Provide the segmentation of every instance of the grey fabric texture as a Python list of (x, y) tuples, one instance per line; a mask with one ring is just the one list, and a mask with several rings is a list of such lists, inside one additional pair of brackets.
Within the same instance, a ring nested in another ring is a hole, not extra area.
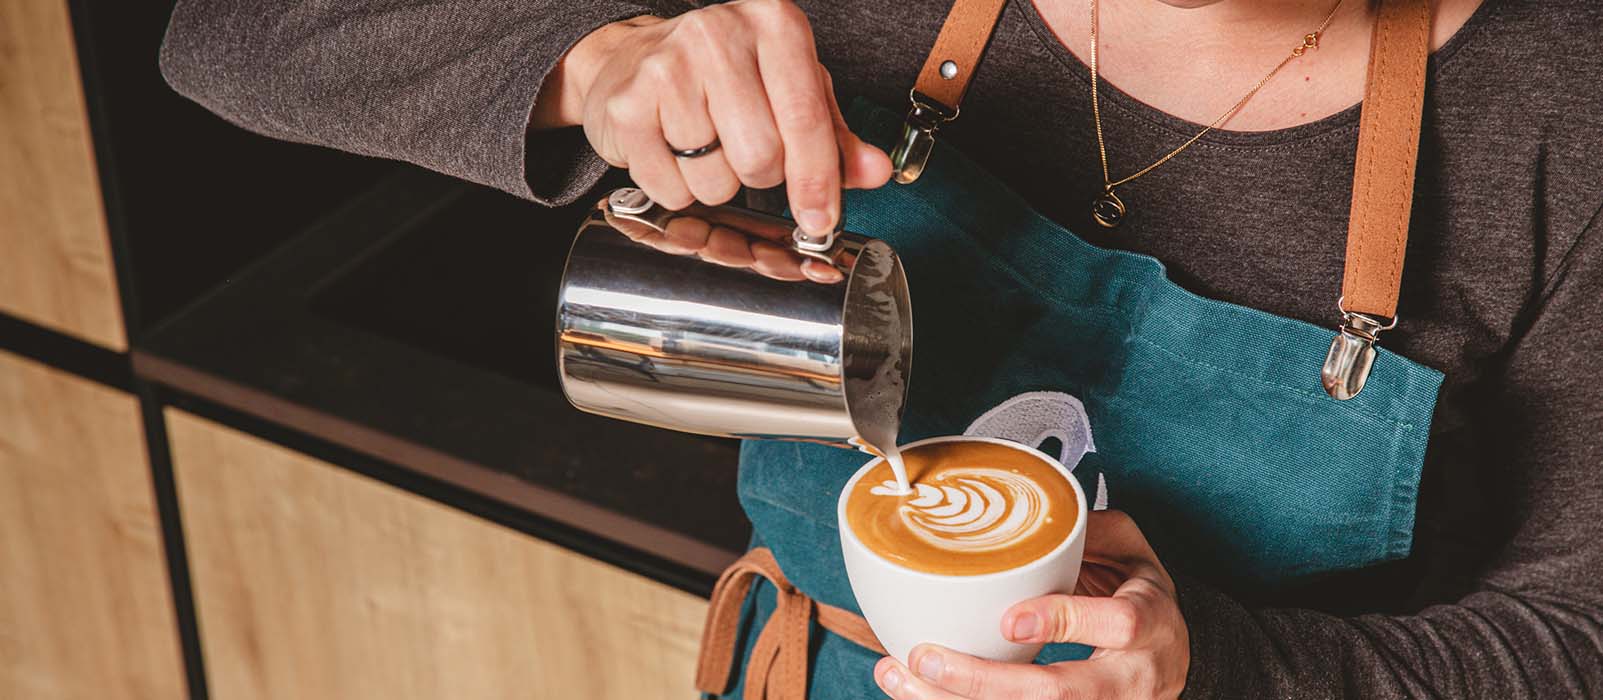
[[(1193, 650), (1186, 698), (1603, 697), (1603, 383), (1603, 234), (1597, 219), (1603, 200), (1602, 46), (1586, 39), (1603, 21), (1603, 5), (1583, 0), (1489, 0), (1431, 61), (1416, 195), (1398, 329), (1382, 338), (1388, 348), (1447, 373), (1425, 465), (1413, 555), (1403, 561), (1278, 590), (1227, 590), (1176, 570)], [(348, 0), (342, 1), (180, 0), (160, 58), (173, 88), (239, 125), (270, 136), (404, 160), (552, 205), (584, 196), (606, 169), (576, 129), (528, 134), (528, 115), (541, 82), (573, 42), (603, 23), (639, 14), (675, 15), (681, 8), (599, 0)], [(1088, 101), (1089, 71), (1055, 39), (1029, 1), (1008, 4), (958, 120), (943, 130), (941, 148), (960, 148), (1029, 199), (1037, 209), (1097, 244), (1153, 255), (1167, 264), (1172, 280), (1200, 294), (1323, 325), (1335, 324), (1359, 109), (1273, 132), (1214, 132), (1169, 164), (1120, 189), (1131, 215), (1116, 232), (1092, 224), (1087, 206), (1101, 185)], [(950, 3), (934, 0), (802, 3), (838, 89), (899, 110)], [(1115, 172), (1150, 162), (1193, 134), (1197, 125), (1169, 116), (1104, 83), (1104, 124)], [(1332, 449), (1362, 449), (1363, 435), (1332, 435)]]

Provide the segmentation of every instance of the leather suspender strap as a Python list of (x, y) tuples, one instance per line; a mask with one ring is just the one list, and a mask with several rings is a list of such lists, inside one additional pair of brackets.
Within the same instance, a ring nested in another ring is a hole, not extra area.
[(891, 153), (894, 175), (897, 182), (907, 184), (917, 180), (926, 164), (934, 143), (934, 135), (940, 125), (958, 117), (961, 103), (993, 32), (1006, 0), (955, 0), (909, 95), (911, 104), (901, 139)]
[(1350, 215), (1343, 294), (1345, 309), (1387, 319), (1395, 316), (1411, 211), (1430, 36), (1430, 8), (1424, 0), (1383, 1), (1375, 27), (1361, 115)]
[(1357, 146), (1342, 292), (1338, 305), (1344, 319), (1329, 351), (1321, 375), (1322, 384), (1330, 396), (1343, 401), (1357, 395), (1367, 379), (1375, 357), (1374, 345), (1380, 332), (1394, 327), (1411, 214), (1431, 31), (1431, 11), (1428, 0), (1382, 0), (1374, 28)]
[(955, 113), (965, 94), (977, 66), (983, 55), (1006, 0), (955, 0), (917, 79), (914, 91)]

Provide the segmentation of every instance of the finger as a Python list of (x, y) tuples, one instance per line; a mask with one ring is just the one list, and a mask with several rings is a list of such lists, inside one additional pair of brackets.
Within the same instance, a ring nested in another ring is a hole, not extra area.
[(972, 700), (952, 693), (918, 677), (896, 659), (884, 656), (876, 665), (874, 672), (875, 679), (881, 690), (893, 700)]
[[(705, 79), (706, 108), (721, 142), (726, 162), (742, 184), (755, 188), (772, 188), (784, 181), (784, 149), (757, 64), (757, 57), (743, 43), (724, 41), (717, 27), (708, 27)], [(718, 19), (704, 19), (703, 22), (716, 22)]]
[(1152, 547), (1132, 518), (1124, 512), (1115, 510), (1089, 512), (1087, 519), (1085, 559), (1105, 564), (1123, 570), (1129, 577), (1150, 576), (1162, 582), (1165, 588), (1172, 592), (1174, 585), (1171, 578), (1161, 565)]
[[(916, 676), (934, 686), (958, 696), (972, 700), (988, 700), (992, 698), (1032, 698), (1050, 696), (1045, 691), (1054, 685), (1055, 676), (1044, 667), (1028, 664), (1013, 664), (986, 660), (960, 653), (934, 645), (925, 644), (917, 647), (910, 653), (909, 660)], [(1050, 697), (1059, 697), (1054, 692)]]
[(1002, 634), (1012, 641), (1020, 643), (1075, 642), (1108, 649), (1123, 650), (1139, 646), (1148, 632), (1152, 606), (1144, 593), (1134, 592), (1129, 595), (1120, 595), (1126, 588), (1122, 587), (1112, 597), (1071, 596), (1058, 594), (1039, 597), (1016, 604), (1003, 615)]
[(665, 144), (665, 139), (653, 113), (650, 119), (619, 127), (618, 141), (625, 155), (631, 179), (655, 202), (671, 210), (680, 210), (692, 203), (694, 199), (683, 179), (677, 165)]
[[(729, 164), (721, 146), (709, 152), (693, 157), (676, 159), (682, 175), (689, 188), (698, 201), (714, 206), (724, 204), (735, 198), (742, 183)], [(701, 143), (704, 146), (711, 143), (710, 139)]]
[(1113, 594), (1122, 583), (1131, 576), (1121, 567), (1101, 562), (1087, 560), (1082, 562), (1075, 591), (1075, 595), (1107, 597)]
[[(687, 150), (701, 148), (714, 142), (718, 134), (707, 111), (705, 96), (698, 85), (692, 84), (681, 78), (667, 82), (667, 92), (661, 105), (660, 117), (666, 145), (671, 150)], [(738, 191), (740, 182), (730, 167), (721, 147), (703, 155), (687, 158), (676, 157), (675, 162), (686, 185), (696, 200), (711, 205), (723, 204), (733, 198)], [(666, 69), (653, 69), (660, 72)]]
[(665, 143), (658, 117), (659, 110), (654, 98), (643, 97), (638, 89), (629, 93), (608, 98), (604, 106), (606, 122), (605, 137), (611, 149), (622, 153), (621, 164), (629, 169), (631, 178), (655, 202), (673, 210), (681, 209), (694, 201)]
[(851, 141), (856, 144), (843, 149), (845, 186), (854, 189), (874, 189), (884, 185), (891, 179), (893, 168), (889, 156), (879, 148), (860, 139), (849, 131)]
[(1093, 511), (1087, 514), (1087, 537), (1088, 543), (1094, 536), (1098, 544), (1097, 550), (1106, 554), (1151, 552), (1150, 548), (1131, 517), (1123, 511), (1108, 509), (1099, 511)]
[(833, 230), (839, 217), (840, 178), (838, 149), (828, 102), (817, 74), (818, 64), (811, 31), (803, 14), (792, 5), (785, 3), (783, 12), (775, 13), (766, 20), (765, 37), (758, 42), (758, 68), (767, 91), (784, 150), (784, 173), (791, 209), (798, 223), (808, 234), (823, 235)]
[(832, 76), (827, 70), (820, 67), (824, 83), (825, 92), (829, 100), (834, 126), (843, 164), (843, 185), (848, 188), (871, 189), (882, 186), (890, 179), (892, 166), (888, 156), (880, 149), (860, 139), (847, 125), (834, 91)]

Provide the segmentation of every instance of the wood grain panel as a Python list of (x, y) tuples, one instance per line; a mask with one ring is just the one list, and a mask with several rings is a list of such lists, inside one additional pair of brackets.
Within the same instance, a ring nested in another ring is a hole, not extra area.
[(106, 225), (67, 7), (65, 0), (0, 0), (0, 310), (119, 351), (127, 348)]
[(264, 698), (418, 699), (583, 698), (693, 698), (692, 677), (706, 601), (417, 496), (179, 411), (167, 414), (189, 547), (203, 646), (213, 696), (229, 700)]
[(173, 612), (137, 402), (133, 397), (0, 351), (0, 698), (39, 700), (130, 698), (170, 700), (183, 697), (185, 690)]

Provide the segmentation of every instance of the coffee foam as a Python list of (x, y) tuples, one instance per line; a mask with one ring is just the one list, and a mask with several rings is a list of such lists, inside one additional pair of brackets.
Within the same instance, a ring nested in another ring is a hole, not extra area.
[[(916, 486), (914, 496), (904, 500), (898, 512), (906, 529), (931, 545), (959, 552), (977, 552), (1001, 549), (1021, 542), (1040, 528), (1046, 495), (1043, 487), (1020, 474), (1000, 469), (979, 467), (958, 467), (935, 476), (935, 484), (921, 483)], [(870, 494), (886, 496), (901, 495), (905, 493), (894, 481), (888, 480), (872, 488)]]
[(1005, 445), (978, 441), (948, 441), (915, 446), (902, 452), (912, 487), (908, 493), (900, 490), (889, 465), (881, 462), (855, 483), (846, 505), (848, 525), (864, 544), (884, 558), (916, 570), (949, 575), (970, 575), (1004, 570), (1028, 563), (1056, 548), (1070, 533), (1078, 517), (1076, 495), (1060, 471), (1034, 454)]

